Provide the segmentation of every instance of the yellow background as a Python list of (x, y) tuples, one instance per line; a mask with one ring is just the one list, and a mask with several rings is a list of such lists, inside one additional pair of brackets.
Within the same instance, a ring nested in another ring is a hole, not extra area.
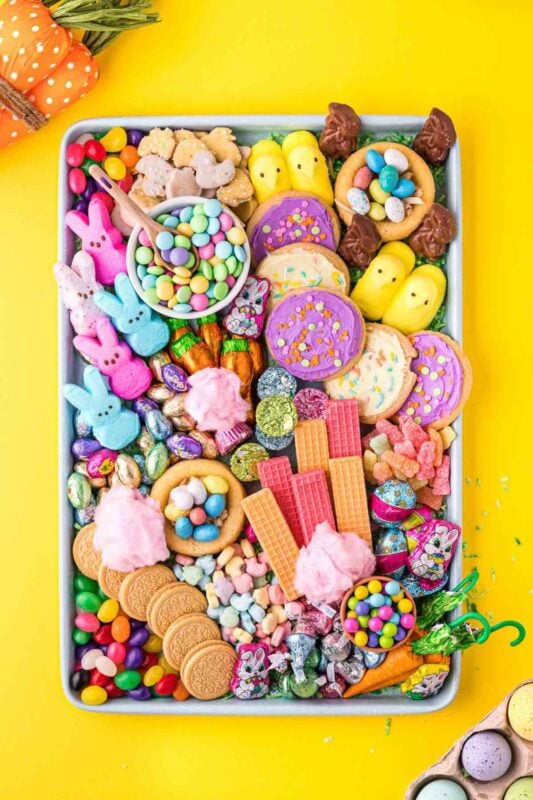
[(0, 715), (4, 727), (0, 794), (7, 799), (90, 800), (118, 796), (159, 800), (262, 797), (293, 798), (331, 796), (401, 798), (407, 783), (431, 763), (531, 670), (531, 642), (509, 650), (507, 632), (496, 633), (488, 644), (466, 653), (460, 694), (453, 706), (433, 716), (394, 717), (387, 737), (384, 718), (262, 719), (120, 717), (79, 712), (66, 702), (59, 685), (57, 561), (56, 438), (56, 292), (51, 270), (56, 254), (56, 191), (59, 141), (67, 126), (80, 118), (118, 114), (180, 114), (325, 112), (329, 100), (349, 101), (360, 113), (427, 113), (435, 103), (453, 116), (461, 139), (464, 195), (465, 345), (475, 368), (475, 388), (465, 414), (465, 479), (464, 528), (467, 553), (480, 555), (465, 562), (466, 570), (478, 563), (485, 596), (478, 605), (499, 619), (515, 616), (532, 623), (531, 494), (531, 315), (533, 262), (531, 253), (532, 113), (530, 82), (532, 12), (528, 0), (417, 0), (374, 3), (355, 0), (336, 2), (162, 0), (156, 4), (165, 20), (161, 25), (122, 37), (101, 58), (102, 76), (97, 89), (39, 132), (0, 154), (1, 302), (1, 449), (2, 541)]

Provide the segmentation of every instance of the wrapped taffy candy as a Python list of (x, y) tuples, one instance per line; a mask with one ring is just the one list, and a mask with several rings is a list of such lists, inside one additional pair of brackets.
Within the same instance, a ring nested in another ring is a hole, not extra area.
[[(122, 31), (159, 21), (159, 14), (145, 11), (149, 3), (142, 5), (136, 0), (118, 4), (113, 0), (101, 0), (97, 3), (88, 0), (57, 2), (53, 0), (11, 0), (0, 5), (0, 27), (3, 39), (3, 56), (0, 62), (0, 148), (12, 143), (27, 134), (43, 127), (51, 116), (66, 108), (93, 88), (99, 78), (99, 67), (94, 57)], [(82, 43), (74, 39), (70, 27), (85, 31)]]
[(198, 333), (201, 338), (210, 349), (217, 367), (218, 367), (223, 338), (222, 331), (218, 324), (216, 314), (210, 314), (203, 317), (198, 320)]
[(250, 413), (253, 419), (253, 407), (251, 393), (252, 382), (254, 375), (254, 368), (248, 340), (244, 339), (226, 339), (222, 345), (220, 361), (220, 367), (228, 369), (234, 372), (239, 377), (241, 384), (241, 395), (250, 405)]

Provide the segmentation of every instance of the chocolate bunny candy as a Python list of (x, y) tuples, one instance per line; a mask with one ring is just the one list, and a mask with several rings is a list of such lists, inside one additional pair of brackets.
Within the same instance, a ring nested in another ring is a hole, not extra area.
[(116, 329), (124, 334), (126, 340), (135, 353), (144, 357), (152, 355), (162, 349), (168, 344), (170, 333), (167, 324), (139, 299), (128, 276), (124, 274), (118, 274), (114, 280), (115, 295), (110, 292), (100, 291), (95, 296), (95, 302), (102, 310), (110, 316)]
[(119, 397), (128, 400), (135, 399), (144, 393), (150, 385), (152, 377), (149, 369), (143, 360), (132, 356), (132, 352), (129, 346), (124, 342), (120, 342), (113, 326), (108, 318), (103, 316), (96, 321), (96, 338), (81, 336), (74, 337), (73, 344), (80, 353), (88, 358), (100, 371), (104, 375), (109, 377), (111, 390)]

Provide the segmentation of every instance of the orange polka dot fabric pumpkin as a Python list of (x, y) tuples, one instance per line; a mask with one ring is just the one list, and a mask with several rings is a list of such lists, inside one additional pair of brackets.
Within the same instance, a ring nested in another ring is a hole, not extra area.
[[(112, 0), (99, 0), (98, 4), (88, 1), (74, 12), (53, 0), (6, 0), (0, 7), (0, 149), (13, 143), (23, 136), (42, 127), (50, 117), (62, 111), (93, 88), (99, 78), (99, 67), (94, 55), (115, 38), (117, 32), (158, 21), (158, 15), (139, 9), (136, 2), (127, 2), (118, 8)], [(69, 27), (87, 29), (82, 42), (75, 39)], [(99, 31), (108, 24), (108, 30)]]

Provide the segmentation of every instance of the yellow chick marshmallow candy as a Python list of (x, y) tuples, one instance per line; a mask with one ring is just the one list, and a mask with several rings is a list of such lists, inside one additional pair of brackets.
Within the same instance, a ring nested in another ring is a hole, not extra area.
[(282, 149), (278, 143), (268, 138), (257, 142), (251, 149), (248, 165), (251, 180), (257, 201), (261, 204), (272, 196), (291, 189), (291, 180)]
[(371, 321), (381, 320), (397, 292), (399, 287), (405, 280), (409, 271), (402, 259), (398, 255), (380, 253), (372, 260), (364, 274), (358, 282), (350, 295), (363, 314), (365, 318)]
[(383, 323), (393, 327), (407, 335), (425, 329), (432, 321), (445, 296), (446, 288), (446, 278), (444, 272), (438, 267), (426, 263), (413, 271), (401, 286), (383, 315)]
[(318, 142), (314, 135), (307, 131), (295, 131), (286, 136), (282, 144), (282, 150), (285, 157), (293, 190), (304, 191), (316, 194), (329, 205), (333, 204), (334, 196), (325, 158), (319, 149)]

